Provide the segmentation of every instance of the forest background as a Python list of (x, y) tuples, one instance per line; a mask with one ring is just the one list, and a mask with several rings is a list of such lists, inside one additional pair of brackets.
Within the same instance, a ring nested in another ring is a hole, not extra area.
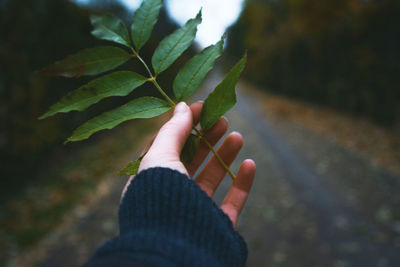
[[(400, 2), (395, 0), (246, 0), (242, 12), (236, 23), (229, 28), (226, 49), (228, 57), (220, 62), (232, 63), (242, 55), (244, 50), (248, 49), (248, 64), (245, 70), (244, 79), (259, 86), (269, 93), (280, 95), (312, 103), (318, 106), (327, 106), (370, 121), (398, 134), (400, 130), (400, 63)], [(86, 147), (99, 141), (104, 134), (85, 142), (65, 146), (61, 144), (78, 125), (99, 113), (121, 104), (118, 98), (108, 99), (84, 112), (59, 115), (39, 122), (37, 118), (69, 91), (88, 81), (83, 78), (77, 80), (42, 77), (34, 72), (55, 61), (86, 47), (104, 44), (90, 35), (91, 29), (89, 15), (93, 13), (113, 13), (128, 21), (131, 15), (118, 1), (92, 0), (86, 9), (66, 0), (26, 0), (22, 1), (0, 0), (0, 162), (1, 166), (0, 201), (6, 203), (26, 193), (24, 189), (34, 184), (54, 183), (51, 178), (43, 176), (42, 172), (63, 159), (77, 155)], [(163, 10), (153, 36), (143, 53), (145, 58), (150, 56), (161, 39), (177, 27)], [(160, 83), (171, 84), (178, 65), (188, 59), (195, 51), (194, 46), (162, 77)], [(40, 237), (40, 231), (19, 231), (18, 244), (28, 246)], [(0, 220), (5, 220), (14, 206), (6, 206), (1, 212)], [(133, 98), (143, 95), (149, 89), (145, 86), (128, 97)], [(132, 61), (129, 68), (136, 69), (142, 68)], [(68, 203), (62, 210), (72, 206)], [(48, 212), (54, 216), (54, 209)]]

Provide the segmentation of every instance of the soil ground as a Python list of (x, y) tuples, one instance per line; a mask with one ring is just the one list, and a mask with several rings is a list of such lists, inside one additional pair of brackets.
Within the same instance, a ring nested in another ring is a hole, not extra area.
[[(262, 93), (244, 82), (238, 86), (238, 103), (232, 111), (227, 114), (231, 130), (240, 131), (244, 137), (245, 144), (235, 164), (231, 167), (236, 171), (240, 161), (246, 158), (254, 158), (257, 164), (256, 180), (246, 207), (239, 221), (238, 230), (246, 239), (249, 249), (248, 266), (330, 266), (334, 267), (361, 266), (400, 266), (400, 211), (399, 138), (384, 129), (365, 121), (347, 116), (337, 112)], [(70, 215), (66, 216), (64, 224), (16, 260), (10, 262), (9, 266), (79, 266), (87, 260), (96, 248), (106, 240), (118, 234), (117, 213), (120, 193), (125, 181), (111, 176), (101, 183), (93, 194), (97, 196), (86, 208), (77, 207)], [(213, 199), (219, 203), (232, 182), (227, 175)], [(221, 79), (221, 75), (213, 75), (205, 84), (204, 88), (213, 88)], [(195, 98), (201, 99), (206, 90)]]

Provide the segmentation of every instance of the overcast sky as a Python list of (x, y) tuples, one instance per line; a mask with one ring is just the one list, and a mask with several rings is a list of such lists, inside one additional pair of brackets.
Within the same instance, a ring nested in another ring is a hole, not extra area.
[(219, 41), (228, 26), (229, 27), (239, 17), (242, 6), (243, 0), (171, 0), (167, 0), (166, 5), (167, 9), (171, 17), (177, 22), (182, 25), (189, 19), (195, 16), (202, 6), (203, 21), (199, 27), (196, 39), (200, 46), (204, 47)]
[[(199, 26), (196, 38), (197, 43), (202, 47), (204, 47), (217, 42), (221, 37), (225, 31), (239, 16), (242, 6), (244, 0), (165, 0), (164, 2), (171, 17), (174, 20), (179, 24), (182, 25), (189, 19), (195, 16), (202, 6), (203, 21), (201, 25)], [(140, 0), (119, 0), (127, 6), (128, 8), (135, 9), (139, 6), (142, 1)], [(74, 0), (78, 2), (84, 3), (88, 0)]]

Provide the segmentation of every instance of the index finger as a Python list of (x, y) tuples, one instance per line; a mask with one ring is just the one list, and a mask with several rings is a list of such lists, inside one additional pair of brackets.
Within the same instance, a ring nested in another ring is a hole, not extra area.
[(190, 108), (192, 112), (193, 120), (193, 125), (197, 125), (199, 123), (201, 110), (203, 105), (203, 102), (199, 101), (190, 105)]

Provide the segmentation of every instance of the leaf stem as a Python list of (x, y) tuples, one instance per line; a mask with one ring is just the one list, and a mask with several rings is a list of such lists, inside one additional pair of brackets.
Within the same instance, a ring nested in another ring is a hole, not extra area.
[[(146, 63), (132, 47), (133, 54), (134, 52), (133, 56), (137, 57), (142, 64), (143, 64), (147, 71), (150, 76), (151, 77), (147, 80), (153, 83), (157, 89), (162, 95), (170, 105), (173, 109), (176, 105), (176, 104), (165, 92), (156, 81), (156, 76), (154, 76)], [(211, 144), (208, 141), (202, 133), (194, 126), (192, 126), (192, 128), (204, 142), (212, 152), (223, 167), (233, 180), (237, 178), (236, 177), (235, 175), (225, 163), (221, 157)]]
[(167, 101), (168, 102), (170, 106), (174, 108), (176, 105), (174, 101), (165, 93), (157, 82), (156, 80), (156, 76), (153, 75), (150, 69), (146, 63), (134, 49), (132, 47), (132, 50), (134, 54), (134, 56), (138, 58), (141, 63), (143, 64), (147, 71), (150, 76), (151, 77), (147, 80), (153, 83), (157, 89)]
[(214, 148), (208, 141), (205, 137), (194, 125), (192, 128), (204, 142), (212, 152), (220, 163), (231, 177), (234, 181), (236, 178), (236, 176), (230, 169), (226, 164), (218, 153)]
[(138, 53), (136, 53), (136, 57), (139, 59), (146, 69), (151, 78), (155, 78), (154, 77), (152, 73), (147, 65), (144, 60), (140, 57)]
[(175, 108), (176, 105), (174, 101), (170, 98), (168, 96), (160, 86), (157, 82), (155, 77), (152, 77), (150, 80), (155, 86), (158, 90), (164, 97), (168, 102), (171, 106), (171, 107)]

